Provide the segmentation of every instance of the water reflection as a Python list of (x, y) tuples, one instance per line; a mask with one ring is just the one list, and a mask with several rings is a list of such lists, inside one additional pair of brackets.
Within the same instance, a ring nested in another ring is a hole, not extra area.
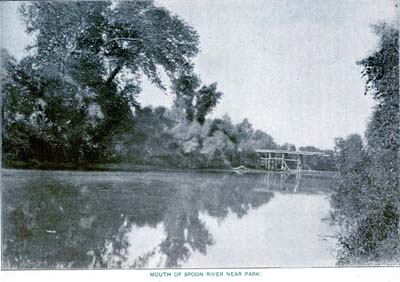
[[(266, 204), (274, 195), (262, 176), (244, 176), (209, 174), (183, 174), (179, 175), (142, 173), (121, 175), (88, 173), (78, 177), (72, 173), (57, 174), (36, 172), (28, 175), (23, 172), (13, 172), (3, 177), (3, 203), (2, 207), (3, 225), (3, 268), (31, 269), (36, 268), (119, 268), (148, 267), (150, 262), (156, 258), (158, 267), (178, 267), (189, 260), (190, 256), (195, 253), (206, 254), (208, 248), (214, 244), (215, 240), (202, 219), (202, 215), (214, 218), (221, 224), (229, 214), (234, 214), (239, 219), (245, 216), (252, 210)], [(138, 237), (132, 236), (133, 230), (162, 230), (160, 241), (148, 246), (144, 253), (136, 253), (131, 245), (148, 245), (149, 241), (146, 236)]]

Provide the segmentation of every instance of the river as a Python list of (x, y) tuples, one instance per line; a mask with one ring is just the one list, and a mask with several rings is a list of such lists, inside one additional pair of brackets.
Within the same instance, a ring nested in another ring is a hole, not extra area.
[(335, 228), (324, 219), (329, 215), (329, 187), (333, 178), (321, 175), (303, 176), (300, 181), (296, 176), (276, 173), (253, 174), (180, 172), (77, 172), (55, 171), (3, 170), (2, 185), (3, 268), (7, 269), (138, 268), (167, 268), (183, 267), (198, 268), (247, 267), (318, 267), (335, 265)]

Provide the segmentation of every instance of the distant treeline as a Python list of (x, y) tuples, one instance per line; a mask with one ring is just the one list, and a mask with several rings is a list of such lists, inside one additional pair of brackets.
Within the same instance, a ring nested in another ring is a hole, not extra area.
[[(295, 146), (291, 144), (278, 145), (270, 135), (261, 130), (255, 130), (247, 119), (237, 124), (233, 123), (230, 117), (226, 114), (223, 118), (207, 119), (203, 125), (195, 121), (191, 122), (186, 119), (185, 114), (180, 111), (178, 107), (167, 109), (163, 107), (152, 108), (147, 107), (136, 112), (134, 118), (134, 127), (131, 131), (114, 138), (112, 142), (112, 152), (116, 162), (128, 162), (145, 165), (155, 165), (186, 168), (228, 168), (243, 165), (250, 168), (256, 168), (258, 157), (255, 150), (261, 148), (296, 150)], [(333, 157), (331, 158), (312, 158), (306, 161), (305, 168), (311, 169), (334, 170)], [(301, 147), (300, 150), (323, 151), (314, 147)], [(323, 152), (333, 155), (333, 151), (328, 151)]]
[[(207, 115), (214, 109), (222, 95), (215, 82), (205, 86), (194, 70), (193, 59), (198, 52), (199, 38), (197, 32), (178, 17), (149, 1), (123, 1), (113, 6), (111, 1), (55, 2), (36, 2), (22, 4), (20, 11), (26, 25), (27, 32), (34, 34), (35, 43), (28, 47), (29, 52), (19, 62), (5, 50), (1, 51), (2, 63), (1, 73), (3, 108), (3, 165), (10, 167), (84, 167), (91, 164), (127, 162), (132, 164), (186, 168), (223, 168), (242, 165), (255, 168), (257, 160), (255, 149), (263, 148), (296, 150), (292, 144), (278, 146), (270, 135), (260, 130), (254, 130), (248, 119), (234, 125), (228, 116), (216, 119), (207, 119)], [(137, 100), (139, 94), (144, 95), (139, 84), (145, 77), (161, 90), (166, 90), (159, 73), (161, 69), (167, 74), (175, 96), (174, 105), (169, 109), (162, 107), (141, 107)], [(305, 168), (312, 169), (333, 170), (332, 159), (306, 159)], [(313, 146), (305, 150), (322, 151)], [(332, 156), (334, 151), (324, 151)]]
[[(134, 112), (128, 129), (111, 137), (110, 141), (102, 153), (102, 158), (95, 161), (80, 159), (80, 163), (76, 163), (67, 155), (62, 153), (66, 151), (63, 147), (59, 152), (55, 152), (56, 148), (51, 148), (51, 144), (38, 142), (32, 143), (32, 136), (27, 132), (20, 131), (19, 122), (26, 128), (33, 127), (28, 121), (21, 120), (17, 122), (6, 132), (7, 136), (20, 136), (22, 139), (6, 138), (3, 153), (3, 164), (10, 166), (35, 166), (64, 164), (70, 162), (73, 167), (102, 163), (129, 163), (134, 165), (179, 168), (229, 168), (241, 165), (251, 168), (256, 168), (258, 157), (255, 150), (261, 148), (275, 149), (296, 150), (295, 145), (286, 143), (279, 146), (270, 135), (261, 130), (255, 130), (250, 122), (246, 119), (237, 124), (233, 123), (230, 117), (226, 115), (222, 118), (208, 119), (202, 124), (196, 121), (190, 121), (186, 118), (186, 114), (175, 105), (170, 109), (163, 107), (151, 107), (137, 108)], [(299, 150), (306, 151), (323, 152), (332, 156), (331, 158), (305, 156), (303, 168), (317, 170), (335, 170), (333, 150), (321, 150), (313, 146), (299, 147)], [(66, 143), (64, 147), (68, 148), (71, 144)]]

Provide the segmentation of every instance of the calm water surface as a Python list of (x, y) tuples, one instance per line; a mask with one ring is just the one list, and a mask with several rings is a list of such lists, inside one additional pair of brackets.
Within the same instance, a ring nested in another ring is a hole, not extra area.
[(332, 178), (319, 176), (302, 176), (301, 182), (293, 175), (270, 174), (244, 175), (225, 173), (132, 172), (65, 172), (4, 170), (2, 177), (3, 268), (149, 268), (178, 267), (290, 267), (335, 266), (335, 229), (323, 220), (329, 213), (328, 188)]

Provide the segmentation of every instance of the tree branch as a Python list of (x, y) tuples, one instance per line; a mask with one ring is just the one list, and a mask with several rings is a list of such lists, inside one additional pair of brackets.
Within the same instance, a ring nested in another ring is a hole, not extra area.
[(122, 37), (117, 37), (119, 38), (114, 38), (106, 41), (104, 44), (106, 45), (114, 41), (124, 40), (129, 41), (143, 42), (143, 40), (141, 39), (136, 38)]
[(122, 68), (121, 66), (117, 66), (111, 73), (109, 77), (106, 82), (107, 85), (108, 83), (108, 85), (112, 83), (113, 80)]

